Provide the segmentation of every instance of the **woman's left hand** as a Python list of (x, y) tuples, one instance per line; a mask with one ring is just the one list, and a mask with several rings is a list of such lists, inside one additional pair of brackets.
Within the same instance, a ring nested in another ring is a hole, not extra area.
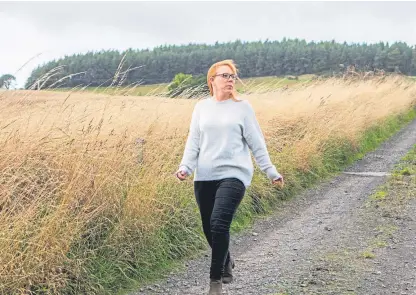
[(284, 181), (283, 177), (281, 177), (272, 181), (272, 184), (277, 185), (281, 188), (285, 187), (284, 186)]

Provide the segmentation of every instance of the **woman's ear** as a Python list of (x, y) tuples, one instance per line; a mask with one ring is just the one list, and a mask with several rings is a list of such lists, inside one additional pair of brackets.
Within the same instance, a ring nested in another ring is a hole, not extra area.
[(215, 78), (211, 77), (210, 76), (209, 83), (212, 88), (214, 87), (213, 83), (214, 79)]

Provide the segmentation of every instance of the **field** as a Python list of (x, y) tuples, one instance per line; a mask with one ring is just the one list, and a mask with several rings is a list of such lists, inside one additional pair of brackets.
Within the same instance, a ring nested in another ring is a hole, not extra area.
[[(257, 93), (264, 92), (268, 92), (282, 88), (297, 87), (308, 83), (312, 81), (315, 75), (304, 75), (297, 77), (261, 77), (240, 79), (242, 81), (237, 81), (236, 88), (241, 93), (253, 92)], [(166, 97), (168, 94), (169, 83), (160, 83), (162, 84), (144, 85), (138, 85), (132, 86), (130, 85), (118, 87), (90, 87), (71, 89), (67, 88), (53, 89), (53, 91), (61, 91), (65, 92), (74, 91), (79, 92), (111, 95), (130, 96), (157, 96)]]
[[(180, 184), (173, 176), (182, 155), (195, 99), (171, 99), (160, 96), (125, 96), (119, 93), (80, 91), (9, 91), (0, 93), (0, 104), (3, 112), (0, 121), (0, 174), (0, 293), (13, 294), (27, 294), (31, 291), (40, 294), (113, 294), (151, 278), (158, 270), (167, 271), (174, 261), (197, 254), (205, 246), (193, 193), (192, 179)], [(233, 225), (233, 232), (248, 227), (257, 214), (266, 212), (279, 205), (279, 200), (285, 199), (322, 178), (335, 173), (363, 153), (371, 149), (406, 123), (415, 117), (416, 85), (413, 81), (399, 77), (385, 77), (366, 80), (346, 80), (330, 79), (313, 81), (307, 78), (298, 82), (264, 79), (246, 85), (241, 98), (251, 101), (264, 132), (272, 160), (286, 179), (287, 186), (283, 191), (273, 188), (262, 173), (257, 171)], [(294, 87), (279, 87), (290, 83)]]

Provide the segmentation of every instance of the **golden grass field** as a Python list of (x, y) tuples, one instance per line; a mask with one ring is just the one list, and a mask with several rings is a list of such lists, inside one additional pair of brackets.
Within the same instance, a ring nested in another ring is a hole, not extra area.
[[(58, 293), (71, 282), (87, 285), (91, 282), (91, 290), (101, 290), (103, 284), (101, 278), (88, 276), (92, 266), (100, 256), (116, 261), (135, 261), (138, 267), (152, 267), (143, 263), (157, 246), (148, 241), (152, 234), (165, 227), (187, 231), (190, 237), (196, 234), (189, 229), (200, 226), (192, 197), (192, 178), (180, 184), (173, 176), (181, 159), (193, 107), (197, 100), (126, 96), (82, 92), (26, 91), (19, 90), (0, 92), (0, 105), (3, 113), (0, 119), (0, 247), (0, 293), (16, 293), (26, 294), (36, 286), (46, 288), (48, 293)], [(272, 160), (286, 179), (287, 186), (295, 185), (295, 171), (299, 170), (314, 173), (311, 167), (320, 161), (329, 139), (344, 138), (356, 144), (363, 131), (392, 115), (409, 110), (416, 102), (416, 82), (398, 77), (386, 77), (358, 81), (331, 79), (306, 84), (295, 88), (252, 91), (240, 96), (252, 103), (265, 136)], [(257, 170), (252, 189), (261, 194), (273, 189)], [(178, 236), (174, 244), (171, 251), (185, 247)]]

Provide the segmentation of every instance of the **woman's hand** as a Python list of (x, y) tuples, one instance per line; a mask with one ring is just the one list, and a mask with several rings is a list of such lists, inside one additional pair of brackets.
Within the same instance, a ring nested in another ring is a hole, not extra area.
[(284, 186), (284, 181), (283, 177), (280, 177), (272, 181), (272, 184), (275, 185), (279, 186), (281, 188), (285, 187)]
[(187, 176), (188, 176), (186, 172), (182, 170), (178, 170), (175, 174), (176, 177), (181, 181), (185, 180)]

